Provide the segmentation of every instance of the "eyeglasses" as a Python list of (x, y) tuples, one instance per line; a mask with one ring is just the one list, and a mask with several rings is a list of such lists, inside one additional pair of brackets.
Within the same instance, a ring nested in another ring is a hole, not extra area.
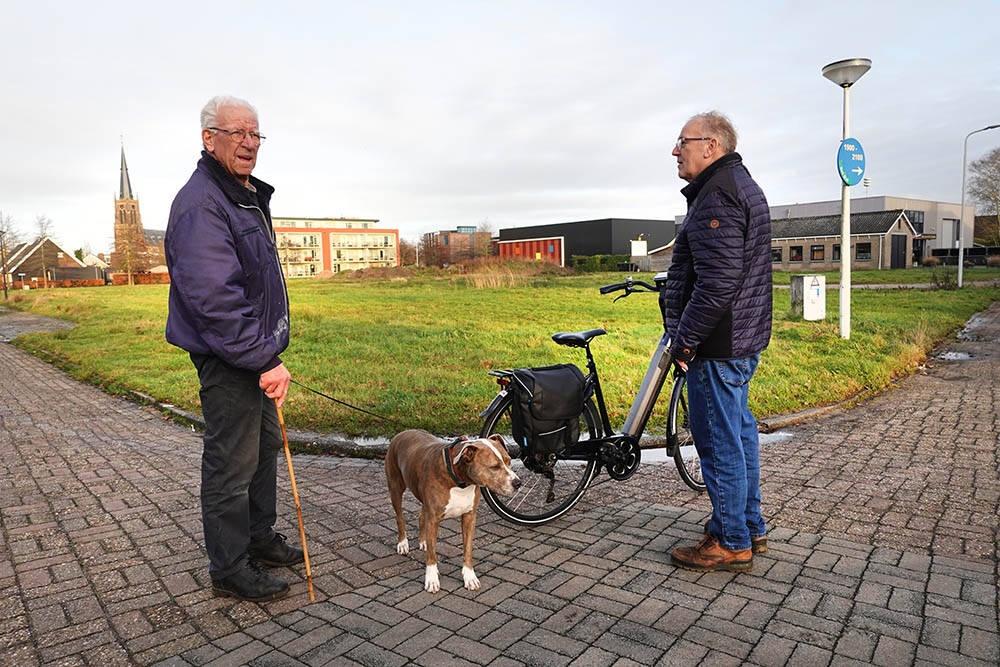
[(678, 137), (674, 147), (679, 150), (683, 148), (686, 143), (694, 141), (704, 141), (711, 140), (715, 137)]
[(260, 144), (266, 139), (266, 137), (256, 132), (248, 132), (242, 129), (228, 130), (215, 127), (208, 127), (207, 129), (225, 134), (239, 143), (242, 143), (249, 136), (253, 142)]

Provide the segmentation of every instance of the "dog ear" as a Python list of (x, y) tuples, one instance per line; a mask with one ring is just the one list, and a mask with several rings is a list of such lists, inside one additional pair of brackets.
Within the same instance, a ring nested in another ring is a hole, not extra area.
[(457, 464), (463, 460), (467, 463), (472, 460), (475, 454), (475, 450), (476, 446), (474, 442), (475, 441), (467, 440), (463, 442), (461, 449), (453, 456), (453, 464)]
[(491, 441), (498, 445), (498, 446), (506, 448), (506, 442), (503, 436), (499, 434), (492, 434), (487, 439)]
[(470, 463), (473, 459), (477, 453), (478, 445), (471, 442), (465, 446), (460, 454), (460, 458), (466, 463)]

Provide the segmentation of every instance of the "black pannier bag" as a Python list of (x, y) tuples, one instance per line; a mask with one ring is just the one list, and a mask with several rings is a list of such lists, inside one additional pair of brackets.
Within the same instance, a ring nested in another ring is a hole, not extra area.
[(513, 370), (514, 378), (508, 389), (515, 395), (512, 407), (512, 434), (518, 445), (523, 447), (527, 444), (529, 450), (537, 454), (547, 454), (556, 453), (579, 441), (579, 420), (584, 408), (586, 386), (583, 373), (574, 364), (560, 364), (546, 367)]

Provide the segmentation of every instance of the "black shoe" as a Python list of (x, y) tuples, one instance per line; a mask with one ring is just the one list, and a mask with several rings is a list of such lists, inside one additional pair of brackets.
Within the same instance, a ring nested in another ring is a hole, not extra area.
[(213, 592), (218, 596), (233, 597), (242, 600), (261, 602), (279, 599), (287, 594), (289, 590), (288, 583), (270, 574), (263, 571), (253, 561), (248, 561), (239, 571), (221, 579), (212, 579)]
[(286, 536), (280, 533), (275, 533), (269, 542), (257, 545), (251, 544), (248, 550), (248, 554), (250, 558), (261, 564), (273, 567), (279, 567), (295, 565), (304, 562), (304, 556), (303, 551), (287, 545)]

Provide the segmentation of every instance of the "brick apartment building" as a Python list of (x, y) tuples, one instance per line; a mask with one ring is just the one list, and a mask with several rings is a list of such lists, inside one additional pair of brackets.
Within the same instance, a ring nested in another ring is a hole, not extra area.
[(378, 219), (336, 218), (305, 218), (273, 217), (273, 225), (278, 253), (286, 278), (327, 276), (344, 271), (376, 267), (394, 267), (400, 264), (398, 229), (377, 228)]

